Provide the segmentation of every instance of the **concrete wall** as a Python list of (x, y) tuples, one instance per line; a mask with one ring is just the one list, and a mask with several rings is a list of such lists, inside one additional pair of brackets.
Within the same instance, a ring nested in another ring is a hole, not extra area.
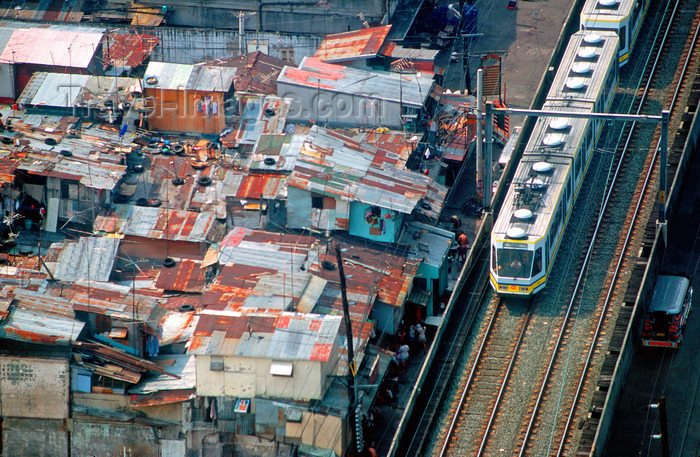
[(350, 217), (349, 234), (380, 242), (396, 242), (397, 237), (402, 224), (403, 214), (380, 207), (381, 212), (380, 216), (368, 220), (366, 217), (367, 213), (371, 211), (372, 206), (358, 202), (354, 202), (350, 204)]
[(38, 419), (4, 418), (2, 425), (2, 456), (13, 457), (68, 457), (68, 434), (63, 420)]
[(5, 103), (9, 103), (15, 100), (15, 83), (14, 66), (11, 64), (0, 64), (0, 102)]
[(60, 419), (68, 417), (69, 369), (67, 360), (57, 360), (36, 358), (8, 357), (0, 357), (0, 404), (2, 417), (29, 417), (49, 419)]
[(395, 10), (398, 0), (340, 0), (329, 2), (329, 6), (325, 7), (319, 4), (305, 0), (289, 0), (284, 2), (263, 0), (248, 0), (228, 1), (220, 0), (198, 1), (174, 0), (164, 1), (146, 0), (139, 3), (159, 8), (163, 5), (168, 6), (168, 24), (195, 27), (238, 28), (239, 24), (237, 14), (239, 10), (248, 13), (256, 13), (246, 18), (244, 22), (246, 30), (260, 30), (314, 33), (318, 34), (335, 33), (362, 28), (362, 21), (357, 17), (359, 13), (363, 13), (367, 21), (372, 25), (378, 25), (386, 15), (387, 7), (390, 14)]
[(274, 376), (269, 373), (272, 360), (231, 356), (224, 356), (224, 371), (211, 371), (211, 355), (196, 355), (197, 395), (202, 396), (229, 396), (245, 398), (263, 397), (270, 398), (285, 398), (303, 401), (322, 398), (325, 391), (327, 376), (331, 368), (335, 366), (338, 355), (337, 343), (331, 351), (331, 361), (324, 363), (313, 361), (296, 360), (292, 362), (294, 366), (292, 376)]
[(71, 456), (119, 456), (123, 455), (145, 457), (159, 457), (159, 452), (154, 427), (129, 423), (101, 423), (74, 420), (73, 431), (71, 438)]
[(287, 422), (285, 430), (286, 441), (308, 445), (321, 448), (333, 450), (337, 456), (342, 455), (342, 451), (347, 447), (345, 441), (349, 438), (345, 432), (346, 424), (343, 418), (331, 415), (318, 414), (311, 411), (303, 411), (301, 423)]
[[(139, 31), (157, 36), (162, 42), (154, 50), (151, 60), (176, 63), (189, 64), (228, 58), (239, 54), (239, 36), (237, 31), (207, 28), (198, 29), (175, 27), (160, 27), (156, 28), (140, 28)], [(298, 65), (304, 57), (314, 55), (322, 41), (322, 36), (304, 35), (297, 33), (292, 34), (248, 31), (245, 35), (244, 46), (247, 52), (259, 50), (271, 56), (284, 60), (288, 60), (294, 66)]]

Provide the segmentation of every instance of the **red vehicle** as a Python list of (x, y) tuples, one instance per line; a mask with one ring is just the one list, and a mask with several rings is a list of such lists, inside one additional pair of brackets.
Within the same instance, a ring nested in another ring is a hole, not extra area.
[(657, 279), (642, 331), (642, 342), (644, 346), (676, 348), (682, 340), (683, 332), (692, 304), (692, 291), (691, 280), (685, 276), (675, 275), (660, 275)]

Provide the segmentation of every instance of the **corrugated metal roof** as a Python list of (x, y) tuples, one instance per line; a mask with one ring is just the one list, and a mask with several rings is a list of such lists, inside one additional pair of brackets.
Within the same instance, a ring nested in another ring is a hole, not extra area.
[[(74, 282), (79, 279), (105, 282), (109, 280), (119, 244), (119, 239), (111, 237), (81, 237), (78, 242), (68, 241), (53, 244), (46, 258), (56, 258), (53, 262), (47, 261), (46, 263), (56, 279), (68, 282)], [(50, 252), (53, 250), (58, 251), (54, 254)]]
[(276, 80), (283, 67), (287, 64), (287, 62), (268, 55), (258, 51), (233, 57), (226, 59), (220, 59), (213, 62), (207, 62), (206, 65), (211, 66), (222, 66), (236, 68), (236, 73), (234, 79), (234, 86), (237, 93), (262, 94), (273, 95), (277, 95), (276, 84)]
[(420, 73), (410, 74), (376, 71), (368, 71), (327, 63), (312, 57), (305, 57), (298, 68), (290, 67), (285, 67), (278, 78), (276, 83), (306, 87), (321, 91), (328, 91), (401, 103), (406, 106), (421, 107), (429, 95), (434, 82), (431, 78)]
[(363, 58), (368, 58), (376, 56), (384, 43), (384, 41), (392, 26), (388, 25), (379, 27), (365, 28), (359, 30), (327, 35), (313, 56), (327, 62), (336, 62), (352, 60)]
[(338, 331), (342, 320), (342, 316), (328, 316), (309, 314), (283, 313), (275, 317), (264, 317), (253, 314), (232, 314), (228, 315), (217, 312), (210, 314), (205, 310), (202, 315), (188, 352), (192, 354), (233, 355), (244, 357), (284, 360), (308, 360), (325, 362), (330, 360), (334, 350), (337, 346)]
[[(282, 133), (285, 127), (287, 114), (292, 101), (274, 96), (247, 96), (239, 99), (240, 105), (244, 107), (241, 115), (241, 119), (233, 125), (233, 132), (222, 139), (223, 143), (228, 143), (233, 146), (237, 146), (244, 145), (253, 146), (261, 135), (272, 133)], [(275, 170), (275, 165), (269, 167), (266, 166), (262, 169), (271, 170)]]
[[(163, 330), (159, 340), (160, 345), (163, 346), (171, 344), (184, 343), (189, 340), (193, 333), (199, 320), (199, 316), (194, 312), (168, 312), (162, 320), (159, 327)], [(189, 301), (192, 298), (188, 297)]]
[(15, 293), (15, 299), (7, 319), (0, 324), (3, 337), (32, 343), (49, 344), (67, 344), (76, 340), (85, 324), (75, 319), (69, 301), (65, 299), (52, 297), (27, 290), (17, 289)]
[[(431, 186), (435, 188), (431, 178), (418, 173), (395, 168), (399, 161), (398, 155), (369, 144), (359, 142), (335, 132), (314, 126), (311, 130), (297, 160), (295, 168), (288, 181), (288, 185), (312, 192), (349, 201), (358, 201), (407, 214), (411, 213), (421, 200), (426, 197)], [(432, 210), (439, 212), (441, 204)], [(444, 185), (437, 187), (441, 192)]]
[(7, 63), (22, 63), (44, 65), (58, 67), (81, 68), (87, 68), (91, 62), (102, 41), (103, 32), (93, 32), (83, 31), (79, 29), (65, 30), (54, 28), (29, 28), (15, 31), (0, 56), (0, 62)]
[(210, 232), (214, 227), (216, 218), (214, 214), (198, 213), (187, 211), (170, 210), (162, 207), (147, 207), (127, 205), (113, 205), (108, 209), (102, 209), (96, 219), (94, 227), (95, 232), (117, 233), (154, 239), (166, 239), (179, 241), (202, 242), (206, 241)]
[(103, 50), (104, 68), (110, 65), (120, 68), (135, 68), (147, 59), (155, 47), (161, 41), (156, 36), (145, 34), (134, 34), (114, 32), (110, 32), (107, 36)]
[(155, 329), (165, 314), (165, 309), (159, 306), (160, 292), (156, 290), (140, 289), (134, 289), (135, 284), (123, 285), (112, 283), (77, 280), (68, 289), (61, 285), (54, 285), (46, 292), (54, 295), (50, 298), (58, 299), (60, 295), (69, 299), (73, 310), (105, 315), (129, 321), (133, 319), (146, 323), (150, 327)]
[(53, 107), (62, 107), (66, 108), (74, 106), (80, 99), (79, 95), (84, 85), (90, 77), (89, 75), (76, 75), (61, 73), (54, 73), (38, 72), (33, 75), (29, 82), (25, 87), (17, 101), (19, 103), (29, 105)]
[[(148, 66), (143, 79), (145, 88), (172, 90), (194, 90), (216, 92), (228, 92), (233, 84), (236, 68), (220, 67), (212, 67), (204, 65), (191, 65), (151, 61)], [(155, 82), (149, 79), (155, 77)]]
[(157, 373), (150, 374), (140, 383), (129, 390), (129, 394), (148, 394), (161, 391), (167, 391), (187, 389), (192, 389), (196, 387), (196, 375), (195, 356), (184, 354), (178, 354), (176, 355), (163, 355), (151, 358), (151, 361), (159, 365), (166, 371), (179, 377), (179, 379), (169, 375)]
[(387, 56), (397, 59), (402, 59), (422, 61), (434, 61), (440, 50), (419, 48), (408, 48), (398, 45), (393, 42), (389, 42), (381, 49), (381, 54)]
[(455, 237), (453, 232), (433, 226), (416, 222), (409, 222), (398, 244), (405, 247), (409, 250), (409, 258), (418, 260), (434, 267), (438, 268), (442, 266), (449, 252), (450, 247)]
[(205, 286), (204, 271), (201, 266), (201, 262), (197, 262), (183, 259), (173, 268), (165, 268), (161, 269), (155, 287), (169, 291), (192, 292), (202, 292)]

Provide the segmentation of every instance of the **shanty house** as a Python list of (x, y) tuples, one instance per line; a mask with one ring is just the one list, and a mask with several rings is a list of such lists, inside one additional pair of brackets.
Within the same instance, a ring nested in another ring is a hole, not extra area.
[(352, 128), (363, 127), (386, 127), (392, 129), (415, 131), (426, 117), (431, 115), (435, 102), (433, 92), (434, 82), (431, 77), (418, 73), (399, 73), (379, 71), (369, 71), (328, 63), (314, 57), (306, 57), (298, 67), (285, 67), (277, 80), (278, 96), (291, 99), (291, 106), (287, 118), (290, 122), (307, 122), (322, 123), (330, 127)]
[(168, 257), (201, 260), (206, 252), (209, 243), (219, 241), (223, 235), (225, 224), (216, 220), (216, 214), (169, 210), (169, 208), (126, 205), (112, 205), (112, 207), (102, 210), (95, 220), (94, 229), (96, 233), (117, 233), (123, 236), (123, 242), (120, 247), (120, 254), (136, 258), (161, 259)]
[(99, 74), (102, 70), (99, 60), (101, 55), (102, 43), (104, 29), (96, 28), (82, 28), (48, 27), (46, 28), (25, 28), (14, 30), (12, 34), (0, 55), (0, 77), (0, 86), (7, 88), (5, 84), (10, 83), (11, 90), (3, 90), (0, 94), (2, 101), (13, 101), (24, 89), (33, 74), (39, 71), (82, 75)]
[(110, 201), (112, 191), (126, 171), (126, 167), (119, 164), (116, 156), (90, 156), (91, 148), (78, 140), (64, 139), (61, 143), (62, 152), (54, 151), (36, 151), (26, 154), (20, 161), (17, 167), (17, 178), (16, 185), (21, 185), (22, 190), (36, 201), (46, 205), (46, 218), (43, 229), (53, 232), (57, 230), (59, 222), (75, 222), (89, 225), (97, 214), (102, 204)]
[(439, 215), (446, 196), (446, 188), (426, 176), (398, 168), (401, 164), (399, 155), (372, 144), (363, 143), (333, 131), (314, 126), (308, 134), (296, 162), (294, 170), (288, 179), (287, 226), (294, 229), (344, 230), (354, 235), (380, 242), (396, 242), (405, 218), (410, 215), (421, 216), (430, 221), (435, 221)]
[(151, 97), (156, 108), (148, 117), (149, 126), (153, 129), (174, 132), (186, 132), (208, 134), (220, 134), (224, 129), (226, 124), (225, 117), (226, 107), (233, 102), (235, 68), (207, 66), (202, 64), (190, 65), (160, 62), (150, 62), (146, 70), (143, 85), (146, 97)]

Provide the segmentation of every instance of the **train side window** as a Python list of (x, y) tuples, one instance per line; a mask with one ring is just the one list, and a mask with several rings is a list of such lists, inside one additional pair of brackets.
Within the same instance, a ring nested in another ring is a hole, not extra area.
[(573, 176), (571, 175), (569, 175), (569, 179), (567, 181), (567, 199), (571, 199), (573, 194), (572, 193), (572, 184)]
[(627, 46), (627, 28), (628, 27), (624, 26), (620, 29), (620, 50), (622, 51), (626, 50)]
[(492, 248), (492, 256), (491, 261), (492, 269), (496, 271), (497, 271), (497, 259), (496, 248), (494, 245)]
[(542, 256), (542, 249), (540, 246), (535, 252), (533, 266), (532, 275), (533, 277), (541, 273), (543, 267)]

